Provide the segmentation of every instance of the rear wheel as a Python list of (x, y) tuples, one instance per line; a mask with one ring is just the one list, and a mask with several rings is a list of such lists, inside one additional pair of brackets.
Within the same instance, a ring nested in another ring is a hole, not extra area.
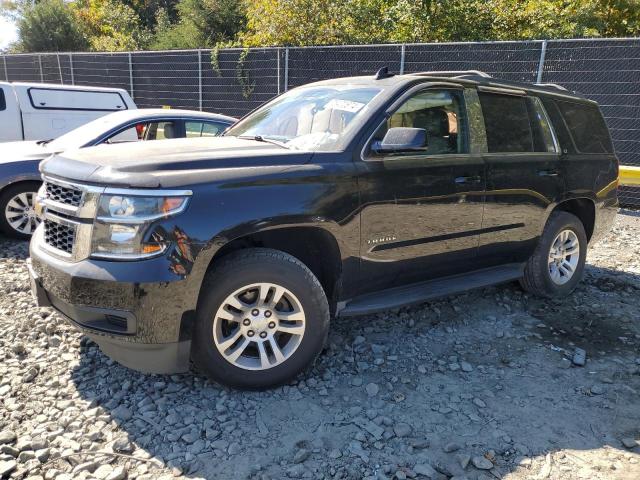
[(314, 274), (297, 259), (283, 252), (267, 249), (248, 249), (225, 256), (205, 280), (198, 307), (192, 354), (195, 363), (213, 380), (235, 387), (257, 389), (281, 384), (290, 380), (312, 363), (323, 348), (328, 333), (329, 309), (323, 289)]
[(24, 239), (29, 239), (40, 221), (35, 213), (34, 204), (39, 184), (36, 182), (24, 182), (6, 188), (0, 195), (0, 230), (7, 235), (15, 238)]
[(566, 212), (553, 212), (549, 219), (536, 249), (534, 253), (527, 263), (524, 274), (520, 282), (524, 289), (538, 295), (548, 297), (562, 297), (571, 293), (583, 276), (587, 250), (587, 239), (583, 224), (576, 216)]

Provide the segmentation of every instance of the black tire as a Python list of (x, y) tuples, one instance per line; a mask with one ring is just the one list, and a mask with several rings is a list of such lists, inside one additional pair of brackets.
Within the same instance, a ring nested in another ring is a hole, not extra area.
[[(525, 268), (524, 274), (520, 281), (521, 286), (527, 291), (539, 296), (550, 298), (565, 297), (572, 292), (583, 277), (588, 243), (584, 227), (579, 218), (572, 214), (561, 211), (551, 213), (542, 235), (534, 253), (528, 261)], [(573, 275), (566, 283), (559, 285), (552, 280), (549, 268), (549, 254), (552, 244), (558, 235), (565, 230), (570, 230), (574, 232), (578, 240), (579, 246), (579, 259)]]
[(18, 231), (10, 225), (6, 215), (6, 207), (10, 200), (21, 193), (31, 193), (36, 194), (40, 186), (39, 182), (21, 182), (6, 188), (0, 194), (0, 231), (6, 235), (18, 239), (27, 240), (31, 238), (31, 234), (26, 234)]
[[(320, 282), (307, 267), (295, 257), (280, 251), (262, 248), (251, 248), (232, 253), (222, 259), (205, 278), (197, 307), (196, 320), (192, 342), (192, 360), (210, 379), (228, 386), (245, 389), (262, 389), (286, 383), (308, 368), (313, 363), (324, 347), (329, 330), (329, 308), (326, 296)], [(305, 330), (299, 345), (289, 358), (280, 364), (264, 370), (248, 370), (232, 364), (220, 353), (214, 343), (213, 324), (216, 313), (227, 297), (237, 290), (249, 285), (263, 282), (271, 282), (287, 289), (297, 297), (305, 313)]]

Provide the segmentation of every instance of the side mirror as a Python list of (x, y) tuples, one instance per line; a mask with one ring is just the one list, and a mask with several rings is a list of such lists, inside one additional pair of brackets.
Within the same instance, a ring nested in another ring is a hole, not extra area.
[(374, 148), (377, 153), (394, 152), (409, 152), (423, 149), (428, 146), (427, 137), (427, 133), (425, 129), (417, 128), (399, 127), (395, 127), (389, 129), (382, 141), (377, 144)]

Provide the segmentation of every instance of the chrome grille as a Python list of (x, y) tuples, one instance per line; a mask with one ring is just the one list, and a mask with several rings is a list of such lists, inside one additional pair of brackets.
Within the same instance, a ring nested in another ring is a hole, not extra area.
[(70, 206), (77, 207), (81, 204), (83, 191), (77, 189), (56, 184), (49, 182), (45, 182), (46, 196), (49, 200)]
[(44, 222), (44, 238), (47, 245), (71, 255), (73, 251), (73, 247), (75, 239), (75, 228), (45, 219)]

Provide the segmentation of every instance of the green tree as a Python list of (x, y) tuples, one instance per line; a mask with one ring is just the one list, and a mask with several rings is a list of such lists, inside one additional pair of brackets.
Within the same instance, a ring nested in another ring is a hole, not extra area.
[(77, 19), (89, 42), (90, 49), (96, 51), (121, 51), (141, 49), (145, 47), (149, 40), (150, 34), (140, 24), (140, 20), (132, 8), (123, 3), (112, 0), (79, 0), (71, 4)]
[(15, 50), (23, 52), (71, 51), (84, 50), (88, 48), (88, 43), (81, 29), (71, 8), (62, 0), (42, 0), (36, 3), (25, 5), (17, 20), (19, 38)]
[(151, 47), (157, 49), (196, 48), (209, 48), (221, 43), (233, 42), (245, 24), (245, 16), (243, 3), (236, 0), (180, 0), (177, 6), (178, 18), (177, 22), (171, 23), (170, 16), (166, 10), (162, 10), (158, 16), (155, 37)]

